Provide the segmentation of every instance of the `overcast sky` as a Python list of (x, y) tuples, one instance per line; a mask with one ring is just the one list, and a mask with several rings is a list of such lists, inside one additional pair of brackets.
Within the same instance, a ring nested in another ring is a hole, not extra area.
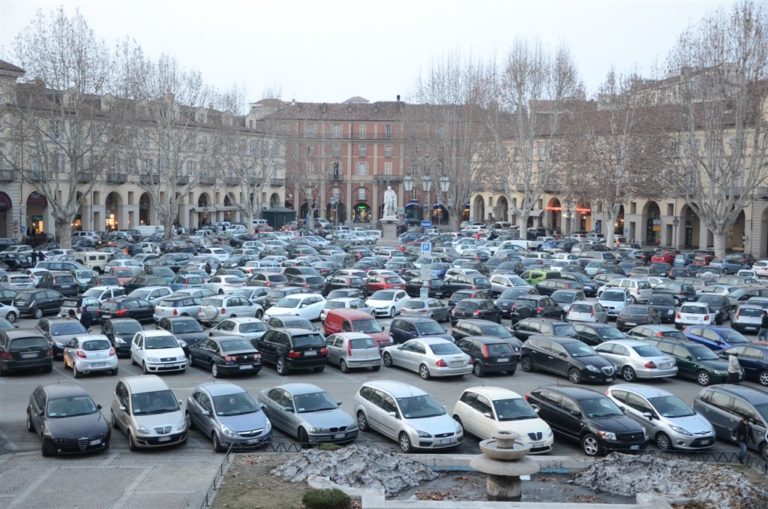
[(372, 100), (394, 100), (397, 93), (406, 98), (413, 92), (417, 78), (436, 59), (455, 52), (482, 58), (503, 53), (516, 37), (538, 39), (553, 47), (563, 41), (570, 49), (589, 91), (594, 91), (612, 65), (621, 73), (635, 69), (645, 75), (653, 70), (686, 26), (722, 6), (732, 5), (732, 0), (471, 0), (393, 0), (377, 2), (354, 0), (297, 1), (225, 0), (210, 1), (194, 0), (0, 0), (0, 54), (11, 57), (11, 44), (16, 35), (28, 25), (38, 7), (48, 11), (62, 5), (69, 14), (78, 7), (94, 31), (104, 39), (113, 40), (129, 36), (137, 40), (147, 54), (155, 57), (165, 52), (178, 58), (183, 64), (200, 70), (207, 81), (222, 89), (238, 86), (245, 91), (247, 101), (259, 100), (267, 89), (280, 89), (283, 100), (340, 102), (354, 95)]

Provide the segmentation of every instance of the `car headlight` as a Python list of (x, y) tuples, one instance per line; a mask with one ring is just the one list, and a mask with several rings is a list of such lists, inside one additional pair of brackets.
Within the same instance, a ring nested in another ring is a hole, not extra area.
[(586, 364), (586, 369), (591, 372), (595, 372), (595, 373), (599, 372), (599, 370), (596, 366), (589, 364), (587, 366)]
[(671, 309), (667, 311), (667, 314), (672, 315), (670, 314), (674, 314), (674, 310), (671, 310)]
[(188, 346), (186, 342), (182, 340), (178, 340), (178, 342), (181, 348), (186, 348)]
[(180, 361), (185, 361), (186, 359), (186, 357), (184, 356), (180, 356), (175, 360)]
[(138, 426), (137, 429), (138, 433), (143, 434), (151, 434), (152, 432), (150, 429), (144, 426)]
[(126, 344), (127, 342), (122, 339), (118, 337), (115, 337), (115, 343), (118, 344)]
[(455, 426), (457, 435), (459, 433), (463, 433), (463, 428), (458, 422), (454, 421)]
[(159, 358), (153, 357), (149, 357), (147, 358), (148, 362), (154, 363), (159, 362)]
[(553, 437), (553, 433), (550, 427), (543, 435), (545, 438), (549, 438)]
[(681, 434), (688, 436), (692, 436), (692, 433), (681, 427), (672, 425), (669, 427), (674, 431)]
[(43, 435), (47, 438), (48, 438), (52, 439), (53, 437), (52, 433), (50, 432), (49, 428), (45, 427), (43, 433)]
[(604, 440), (615, 441), (616, 439), (616, 435), (614, 432), (604, 431), (598, 431), (597, 433), (599, 437), (603, 439)]
[(263, 429), (264, 433), (271, 431), (272, 427), (271, 423), (268, 419)]
[(185, 419), (181, 419), (176, 425), (175, 428), (181, 431), (185, 429), (187, 424)]
[(329, 432), (330, 431), (329, 428), (317, 427), (313, 427), (312, 430), (315, 433)]
[(227, 437), (232, 438), (236, 438), (237, 436), (235, 432), (232, 429), (225, 425), (221, 425), (221, 430), (223, 434)]
[(513, 350), (516, 352), (519, 352), (520, 351), (520, 347), (516, 346), (514, 348), (513, 346)]
[(422, 431), (417, 431), (419, 438), (432, 438), (432, 435), (426, 432)]

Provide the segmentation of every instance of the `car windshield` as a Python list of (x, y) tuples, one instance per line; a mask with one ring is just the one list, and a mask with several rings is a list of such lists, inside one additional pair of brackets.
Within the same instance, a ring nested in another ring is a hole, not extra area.
[(656, 348), (652, 346), (648, 345), (637, 345), (639, 346), (633, 346), (631, 347), (639, 356), (644, 357), (654, 357), (663, 356), (663, 354)]
[(223, 351), (229, 353), (227, 352), (254, 351), (254, 349), (250, 342), (244, 339), (231, 339), (233, 340), (222, 341), (220, 343)]
[(66, 322), (51, 324), (51, 333), (53, 336), (68, 335), (79, 334), (87, 332), (83, 326), (77, 321), (72, 320)]
[(700, 361), (707, 360), (719, 360), (719, 357), (710, 349), (706, 347), (702, 346), (691, 346), (687, 348), (691, 354), (695, 359)]
[(664, 330), (666, 331), (661, 331), (656, 334), (660, 335), (665, 338), (670, 338), (678, 340), (688, 340), (687, 336), (684, 335), (681, 331), (675, 330)]
[(199, 332), (203, 332), (203, 329), (199, 322), (193, 319), (188, 320), (180, 320), (173, 322), (172, 331), (175, 334), (194, 333)]
[(614, 417), (623, 415), (622, 411), (619, 408), (613, 401), (606, 397), (599, 397), (601, 398), (585, 399), (580, 401), (583, 410), (587, 417), (593, 418)]
[(556, 292), (550, 296), (555, 302), (560, 303), (570, 303), (575, 300), (576, 294), (572, 292)]
[(730, 329), (720, 329), (719, 331), (721, 336), (730, 344), (737, 344), (750, 343), (750, 341), (740, 333), (734, 330)]
[(146, 338), (145, 343), (145, 348), (148, 350), (162, 349), (169, 348), (175, 348), (179, 346), (177, 340), (172, 336), (152, 336)]
[(283, 298), (278, 301), (275, 305), (276, 307), (285, 308), (296, 308), (300, 306), (301, 300), (292, 298)]
[(48, 348), (48, 342), (42, 337), (35, 337), (26, 337), (16, 338), (11, 341), (9, 347), (9, 351), (19, 351), (26, 350), (32, 348)]
[(229, 416), (249, 414), (260, 411), (260, 407), (253, 397), (247, 392), (241, 392), (239, 393), (216, 396), (213, 397), (213, 403), (215, 410), (216, 416)]
[(371, 338), (358, 338), (354, 339), (349, 340), (350, 349), (358, 349), (377, 348), (377, 343)]
[(367, 319), (363, 320), (356, 320), (352, 322), (352, 327), (353, 331), (357, 332), (368, 333), (373, 333), (382, 332), (383, 330), (380, 324), (374, 319)]
[(155, 391), (133, 394), (131, 398), (132, 413), (134, 416), (139, 415), (145, 415), (158, 414), (178, 411), (179, 407), (177, 399), (170, 390)]
[(130, 296), (133, 297), (142, 299), (146, 299), (149, 295), (151, 292), (151, 290), (147, 290), (139, 289), (133, 291)]
[(438, 335), (445, 334), (445, 330), (436, 322), (424, 322), (422, 323), (418, 323), (416, 326), (418, 330), (421, 335), (430, 335), (434, 334)]
[(755, 409), (760, 415), (762, 417), (764, 421), (768, 421), (768, 403), (763, 403), (761, 404), (755, 404), (753, 405)]
[(218, 298), (207, 298), (202, 301), (201, 306), (212, 307), (222, 307), (223, 302), (222, 299)]
[(498, 324), (488, 324), (480, 327), (482, 334), (484, 335), (501, 338), (508, 338), (513, 336), (507, 329), (502, 326)]
[(447, 355), (458, 354), (462, 352), (456, 345), (452, 343), (447, 342), (445, 343), (438, 343), (430, 344), (429, 347), (435, 355)]
[(706, 306), (683, 305), (680, 310), (681, 313), (696, 314), (707, 314), (708, 310)]
[(594, 350), (585, 344), (578, 342), (574, 342), (570, 343), (565, 343), (564, 347), (572, 357), (583, 357), (596, 356), (597, 354)]
[(499, 422), (529, 419), (534, 419), (538, 417), (531, 405), (521, 398), (509, 398), (511, 399), (494, 400), (493, 403)]
[(624, 314), (635, 315), (644, 315), (648, 312), (646, 307), (642, 306), (637, 306), (629, 305), (624, 308), (623, 312)]
[(568, 337), (575, 336), (576, 332), (572, 324), (559, 324), (558, 325), (554, 325), (553, 330), (554, 335), (559, 336), (564, 336)]
[(82, 342), (81, 349), (85, 351), (98, 351), (109, 350), (111, 347), (111, 343), (107, 340), (91, 340)]
[(141, 330), (142, 330), (140, 323), (136, 322), (119, 322), (117, 323), (113, 323), (114, 332), (117, 334), (132, 334)]
[(91, 414), (97, 412), (98, 408), (90, 396), (83, 395), (53, 399), (48, 402), (47, 409), (47, 417), (54, 418), (60, 418), (77, 416)]
[(444, 415), (445, 411), (442, 406), (437, 403), (431, 396), (425, 394), (420, 396), (414, 396), (402, 398), (398, 398), (397, 402), (404, 418), (409, 419), (414, 419), (434, 417)]
[(662, 396), (653, 398), (649, 398), (649, 401), (655, 409), (661, 416), (669, 418), (675, 418), (691, 416), (695, 415), (695, 413), (689, 406), (676, 396), (672, 395)]
[(395, 292), (391, 291), (378, 291), (373, 294), (369, 297), (373, 300), (379, 300), (390, 301), (394, 299)]
[(98, 298), (102, 296), (103, 290), (96, 288), (92, 288), (83, 293), (83, 297), (89, 297)]
[(332, 309), (345, 308), (346, 306), (345, 302), (343, 301), (339, 301), (329, 300), (331, 301), (326, 301), (325, 306), (326, 309)]
[(597, 330), (598, 336), (602, 339), (608, 340), (613, 339), (624, 339), (627, 337), (623, 333), (614, 327), (607, 326), (609, 327), (599, 327)]
[(239, 329), (240, 333), (262, 332), (267, 330), (267, 326), (262, 322), (249, 322), (245, 323), (241, 323)]
[(674, 298), (670, 295), (671, 296), (665, 295), (652, 295), (649, 300), (649, 305), (666, 306), (674, 306)]
[(325, 392), (314, 392), (316, 393), (311, 393), (295, 395), (293, 399), (297, 413), (308, 413), (322, 411), (332, 410), (338, 407), (337, 403), (331, 399), (329, 395)]
[(623, 292), (609, 292), (605, 291), (601, 296), (600, 300), (604, 301), (615, 302), (621, 302), (625, 300), (625, 296)]

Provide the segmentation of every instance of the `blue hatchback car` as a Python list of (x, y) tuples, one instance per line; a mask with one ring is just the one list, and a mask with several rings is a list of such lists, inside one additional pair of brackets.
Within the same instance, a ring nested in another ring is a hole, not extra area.
[(726, 349), (718, 354), (725, 359), (732, 354), (737, 357), (744, 373), (744, 378), (755, 380), (764, 386), (768, 386), (768, 345), (764, 343), (760, 344), (740, 345)]
[(739, 332), (728, 327), (691, 325), (687, 327), (683, 330), (683, 334), (690, 340), (703, 345), (715, 351), (723, 350), (735, 346), (750, 344), (752, 343)]

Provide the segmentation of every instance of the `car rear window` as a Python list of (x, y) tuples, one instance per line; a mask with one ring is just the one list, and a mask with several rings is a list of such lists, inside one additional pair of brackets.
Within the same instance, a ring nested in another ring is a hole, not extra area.
[(26, 337), (22, 338), (16, 338), (11, 340), (9, 349), (12, 351), (19, 351), (28, 349), (33, 348), (48, 348), (48, 343), (44, 338), (40, 337)]
[(648, 345), (638, 345), (631, 348), (636, 351), (641, 357), (649, 357), (662, 356), (663, 354), (656, 348), (652, 346)]
[(750, 317), (761, 317), (763, 311), (762, 309), (750, 308), (742, 308), (739, 312), (740, 317), (741, 316)]
[(487, 344), (489, 355), (494, 357), (499, 356), (501, 357), (513, 354), (512, 353), (512, 350), (509, 344), (505, 343), (498, 343), (494, 344)]
[(455, 344), (446, 342), (447, 343), (440, 343), (430, 344), (429, 347), (435, 355), (447, 355), (461, 353), (461, 351)]
[(106, 350), (110, 349), (111, 345), (109, 341), (105, 340), (91, 340), (89, 341), (85, 341), (82, 345), (82, 349), (85, 351), (95, 351)]
[(52, 324), (50, 329), (53, 336), (66, 335), (82, 333), (86, 332), (85, 328), (78, 322), (73, 320), (68, 322), (60, 323), (56, 323)]
[(376, 342), (371, 338), (359, 338), (355, 339), (349, 339), (350, 349), (365, 349), (378, 347), (377, 346)]
[(592, 311), (592, 306), (588, 304), (573, 304), (571, 308), (572, 312), (583, 313), (591, 313)]

